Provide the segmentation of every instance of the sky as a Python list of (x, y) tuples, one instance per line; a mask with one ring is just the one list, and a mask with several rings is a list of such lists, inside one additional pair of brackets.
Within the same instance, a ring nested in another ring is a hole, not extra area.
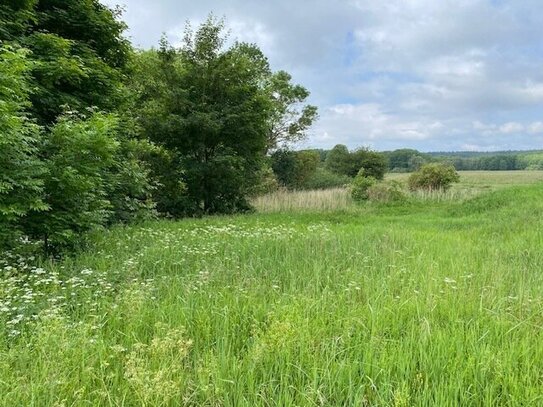
[(138, 48), (154, 47), (164, 32), (173, 44), (179, 43), (187, 20), (195, 28), (212, 12), (218, 17), (224, 17), (232, 39), (256, 43), (268, 57), (274, 70), (286, 70), (311, 92), (310, 103), (318, 106), (320, 116), (302, 147), (330, 148), (337, 144), (344, 144), (351, 148), (368, 147), (380, 150), (415, 148), (421, 151), (481, 151), (543, 149), (543, 10), (539, 0), (223, 0), (102, 0), (105, 4), (125, 6), (124, 19), (130, 27), (127, 35)]

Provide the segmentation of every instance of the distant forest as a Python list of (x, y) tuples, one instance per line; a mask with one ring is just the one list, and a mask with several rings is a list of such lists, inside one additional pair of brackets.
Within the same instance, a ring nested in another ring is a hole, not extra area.
[[(456, 169), (465, 171), (474, 170), (499, 171), (502, 170), (543, 170), (543, 150), (517, 151), (477, 152), (466, 151), (454, 152), (432, 152), (424, 153), (414, 149), (400, 149), (392, 151), (381, 152), (386, 158), (388, 172), (409, 172), (417, 170), (422, 164), (433, 162), (445, 162), (453, 165)], [(322, 161), (324, 162), (330, 150), (316, 149), (320, 156)]]

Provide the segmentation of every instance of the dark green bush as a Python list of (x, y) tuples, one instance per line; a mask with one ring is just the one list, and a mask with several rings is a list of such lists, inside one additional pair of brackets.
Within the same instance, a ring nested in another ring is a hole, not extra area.
[[(123, 213), (123, 217), (127, 217), (134, 202), (131, 195), (140, 195), (141, 179), (146, 177), (146, 172), (140, 167), (134, 166), (135, 162), (122, 154), (122, 148), (117, 136), (117, 120), (115, 116), (101, 113), (94, 113), (88, 118), (73, 114), (64, 115), (52, 129), (41, 149), (47, 171), (43, 178), (45, 195), (44, 201), (48, 208), (46, 212), (30, 213), (22, 220), (26, 233), (32, 238), (41, 239), (45, 242), (46, 249), (72, 245), (81, 234), (94, 228), (106, 225), (115, 215), (116, 210)], [(123, 203), (115, 207), (117, 200)], [(125, 182), (136, 183), (130, 186)]]

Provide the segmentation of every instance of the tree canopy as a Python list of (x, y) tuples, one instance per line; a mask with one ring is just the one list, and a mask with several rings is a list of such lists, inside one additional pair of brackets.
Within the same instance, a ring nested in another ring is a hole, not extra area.
[(364, 169), (365, 175), (378, 179), (383, 179), (387, 166), (386, 159), (383, 154), (375, 152), (366, 148), (360, 148), (351, 152), (345, 145), (338, 144), (328, 153), (325, 164), (327, 169), (335, 173), (351, 177), (355, 177), (361, 169)]
[(78, 110), (83, 110), (89, 107), (98, 107), (110, 111), (116, 109), (123, 99), (122, 86), (123, 76), (132, 51), (129, 43), (122, 35), (127, 26), (119, 20), (119, 11), (110, 9), (96, 0), (76, 0), (72, 1), (56, 0), (26, 0), (5, 2), (0, 7), (0, 33), (3, 39), (15, 42), (31, 51), (29, 57), (33, 62), (30, 77), (32, 91), (30, 95), (31, 105), (30, 110), (39, 124), (51, 125), (67, 107)]
[[(280, 146), (301, 140), (317, 116), (316, 107), (304, 103), (310, 94), (303, 86), (295, 84), (287, 71), (272, 72), (266, 57), (256, 44), (228, 42), (224, 22), (211, 16), (195, 30), (187, 27), (182, 44), (176, 48), (163, 39), (156, 50), (136, 51), (123, 35), (126, 25), (120, 20), (120, 10), (107, 7), (98, 0), (5, 0), (0, 5), (0, 114), (0, 170), (0, 224), (44, 242), (47, 247), (71, 245), (81, 234), (95, 228), (160, 214), (173, 217), (235, 212), (250, 209), (247, 197), (261, 186), (265, 177), (269, 186), (275, 183), (266, 154)], [(311, 172), (320, 160), (318, 154), (300, 154), (298, 169)]]

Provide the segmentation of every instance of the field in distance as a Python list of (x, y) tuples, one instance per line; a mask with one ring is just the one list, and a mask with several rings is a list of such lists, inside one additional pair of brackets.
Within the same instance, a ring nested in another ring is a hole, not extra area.
[[(331, 210), (309, 213), (255, 214), (174, 222), (162, 221), (131, 227), (120, 227), (92, 236), (91, 248), (60, 263), (30, 267), (23, 256), (0, 258), (0, 403), (4, 406), (180, 406), (531, 406), (543, 404), (543, 273), (543, 191), (542, 184), (502, 187), (466, 200), (431, 200), (396, 206), (367, 205), (356, 210)], [(530, 183), (535, 173), (524, 174)]]
[[(527, 185), (540, 182), (543, 182), (543, 171), (459, 171), (460, 177), (460, 182), (452, 187), (458, 189), (469, 188), (494, 189), (511, 186)], [(405, 182), (410, 174), (406, 173), (388, 173), (385, 178)]]
[[(388, 173), (384, 179), (399, 181), (405, 186), (406, 193), (412, 202), (441, 201), (460, 201), (472, 198), (483, 193), (507, 187), (527, 185), (543, 182), (543, 171), (460, 171), (460, 182), (453, 185), (450, 190), (443, 192), (438, 191), (430, 192), (419, 191), (411, 193), (407, 192), (407, 180), (410, 174), (406, 173)], [(360, 207), (353, 202), (347, 188), (335, 188), (326, 190), (302, 191), (290, 191), (282, 190), (257, 197), (252, 202), (258, 212), (267, 213), (314, 212), (343, 210), (352, 211), (359, 211)]]

